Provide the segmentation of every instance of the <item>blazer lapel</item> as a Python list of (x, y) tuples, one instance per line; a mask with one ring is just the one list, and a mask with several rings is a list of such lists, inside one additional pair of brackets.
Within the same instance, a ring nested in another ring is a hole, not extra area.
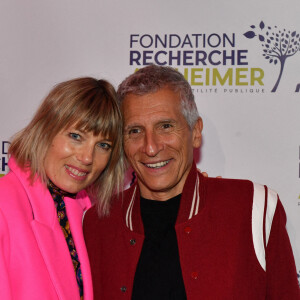
[(72, 262), (68, 247), (64, 236), (59, 224), (55, 207), (54, 202), (45, 184), (36, 176), (33, 183), (31, 183), (30, 176), (30, 170), (28, 169), (25, 171), (19, 168), (12, 156), (9, 161), (9, 166), (21, 182), (28, 197), (28, 202), (30, 203), (32, 210), (32, 218), (31, 223), (32, 229), (42, 256), (49, 273), (49, 276), (60, 300), (79, 300), (79, 293)]
[[(82, 225), (83, 209), (79, 203), (81, 199), (73, 199), (65, 197), (66, 209), (70, 225), (70, 227), (76, 248), (81, 266), (82, 276), (83, 280), (84, 296), (84, 300), (93, 299), (92, 292), (92, 282), (90, 266), (87, 252), (84, 239)], [(84, 197), (88, 206), (87, 208), (91, 206), (90, 201), (88, 197)]]
[(50, 277), (57, 292), (58, 298), (62, 300), (77, 299), (79, 300), (79, 295), (77, 283), (75, 277), (75, 273), (69, 251), (65, 238), (59, 224), (55, 207), (54, 202), (46, 186), (37, 178), (32, 186), (30, 183), (24, 184), (32, 210), (33, 218), (31, 225), (37, 241), (38, 246), (45, 262), (45, 264), (49, 272)]
[(34, 219), (31, 223), (32, 228), (45, 263), (54, 286), (57, 292), (58, 298), (62, 300), (77, 299), (79, 300), (79, 293), (77, 284), (75, 278), (74, 270), (68, 248), (61, 229), (57, 221), (57, 226), (50, 227), (35, 220)]

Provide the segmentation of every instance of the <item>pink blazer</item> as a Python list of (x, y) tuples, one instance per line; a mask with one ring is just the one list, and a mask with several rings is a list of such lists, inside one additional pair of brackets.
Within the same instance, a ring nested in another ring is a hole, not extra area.
[[(30, 174), (21, 170), (16, 164), (12, 157), (9, 162), (10, 172), (0, 179), (0, 299), (7, 300), (24, 300), (47, 299), (73, 300), (80, 299), (74, 269), (66, 242), (58, 221), (53, 200), (48, 190), (42, 182), (38, 179), (31, 185), (28, 178)], [(83, 212), (90, 207), (91, 203), (85, 191), (78, 193), (77, 199), (65, 198), (66, 208), (71, 230), (81, 264), (84, 289), (84, 300), (92, 300), (92, 286), (89, 262), (82, 231), (82, 222)]]

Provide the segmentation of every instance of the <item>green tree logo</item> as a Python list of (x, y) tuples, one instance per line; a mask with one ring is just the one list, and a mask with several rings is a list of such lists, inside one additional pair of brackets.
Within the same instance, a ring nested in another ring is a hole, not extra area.
[(262, 20), (257, 28), (255, 25), (250, 26), (252, 30), (245, 32), (244, 36), (249, 39), (254, 39), (252, 38), (257, 37), (261, 43), (263, 50), (263, 55), (265, 59), (269, 61), (269, 63), (276, 65), (279, 63), (280, 67), (280, 70), (278, 78), (271, 92), (276, 92), (281, 79), (287, 57), (288, 58), (295, 55), (300, 49), (300, 34), (295, 31), (286, 30), (286, 29), (281, 30), (276, 27), (278, 26), (270, 27), (269, 25), (267, 28)]

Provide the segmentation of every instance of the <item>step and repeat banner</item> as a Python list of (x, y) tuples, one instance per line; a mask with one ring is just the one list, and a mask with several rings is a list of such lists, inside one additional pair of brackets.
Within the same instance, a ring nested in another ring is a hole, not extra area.
[(210, 176), (221, 176), (231, 178), (244, 178), (267, 185), (278, 192), (285, 208), (288, 220), (287, 226), (296, 261), (298, 272), (300, 276), (300, 38), (300, 0), (267, 0), (263, 2), (256, 0), (244, 2), (236, 0), (221, 1), (171, 0), (162, 1), (132, 0), (119, 1), (111, 0), (80, 0), (22, 1), (2, 0), (0, 6), (0, 121), (0, 176), (7, 174), (7, 151), (11, 136), (27, 124), (41, 101), (56, 83), (76, 77), (89, 76), (107, 79), (116, 87), (127, 75), (148, 64), (169, 65), (181, 71), (192, 86), (199, 111), (204, 123), (203, 144), (199, 152), (195, 152), (195, 158), (200, 169), (208, 172)]

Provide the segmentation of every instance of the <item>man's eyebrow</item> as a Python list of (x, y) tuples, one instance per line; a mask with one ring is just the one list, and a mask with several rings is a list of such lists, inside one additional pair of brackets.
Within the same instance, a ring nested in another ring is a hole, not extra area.
[(155, 126), (157, 126), (165, 124), (172, 124), (174, 126), (177, 122), (176, 120), (172, 119), (160, 119), (162, 120), (158, 120), (155, 124)]
[(131, 123), (133, 124), (129, 124), (125, 126), (124, 125), (124, 130), (126, 130), (138, 127), (142, 127), (142, 125), (137, 123)]
[(161, 120), (160, 120), (156, 123), (176, 123), (176, 120), (172, 119), (163, 119)]
[[(160, 119), (155, 122), (155, 125), (161, 124), (170, 123), (174, 124), (177, 123), (177, 120), (173, 119)], [(126, 130), (138, 127), (140, 128), (145, 126), (141, 125), (143, 124), (137, 123), (133, 123), (129, 124), (125, 126), (124, 125), (124, 130)]]

